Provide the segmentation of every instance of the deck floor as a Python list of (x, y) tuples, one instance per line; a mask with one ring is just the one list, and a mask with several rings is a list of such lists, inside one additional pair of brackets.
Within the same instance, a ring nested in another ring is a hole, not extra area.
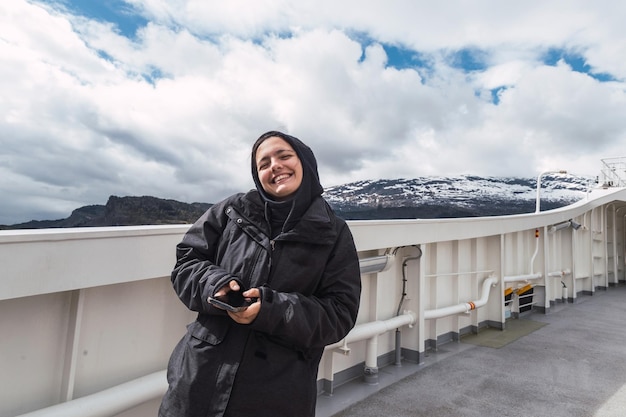
[(626, 285), (620, 285), (588, 295), (579, 296), (575, 303), (557, 304), (546, 314), (531, 312), (522, 318), (548, 324), (504, 346), (495, 348), (461, 342), (453, 342), (443, 345), (435, 352), (427, 352), (421, 365), (406, 363), (399, 367), (391, 365), (380, 370), (380, 382), (376, 385), (368, 385), (360, 381), (354, 381), (337, 388), (332, 396), (319, 396), (316, 417), (419, 417), (543, 416), (558, 417), (614, 417), (626, 415)]

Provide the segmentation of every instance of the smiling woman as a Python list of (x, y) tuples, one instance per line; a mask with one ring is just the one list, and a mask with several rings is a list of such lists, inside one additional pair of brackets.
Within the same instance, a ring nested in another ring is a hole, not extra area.
[[(177, 262), (171, 276), (174, 289), (181, 300), (189, 309), (198, 312), (198, 317), (172, 353), (168, 368), (169, 388), (161, 404), (159, 417), (231, 416), (312, 417), (315, 412), (318, 367), (325, 346), (342, 339), (354, 325), (358, 311), (361, 286), (359, 263), (351, 232), (344, 221), (336, 216), (322, 196), (323, 189), (319, 181), (316, 160), (311, 149), (295, 137), (273, 130), (261, 135), (252, 148), (251, 169), (256, 189), (244, 194), (236, 194), (212, 206), (189, 230), (177, 248)], [(238, 296), (237, 309), (216, 301), (227, 301), (235, 292)]]

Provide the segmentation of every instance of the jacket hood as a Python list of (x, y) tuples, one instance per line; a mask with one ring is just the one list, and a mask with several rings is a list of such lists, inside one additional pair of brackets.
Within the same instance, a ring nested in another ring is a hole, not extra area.
[[(273, 235), (290, 230), (297, 223), (316, 197), (320, 196), (324, 191), (319, 179), (316, 159), (311, 149), (296, 137), (277, 131), (269, 131), (260, 136), (253, 149), (251, 160), (251, 167), (252, 175), (256, 188), (266, 205), (266, 216), (270, 222)], [(270, 137), (279, 137), (291, 145), (300, 160), (303, 170), (303, 177), (299, 188), (291, 199), (284, 201), (277, 201), (267, 194), (263, 188), (258, 175), (255, 156), (258, 145)], [(276, 230), (281, 225), (280, 229)]]

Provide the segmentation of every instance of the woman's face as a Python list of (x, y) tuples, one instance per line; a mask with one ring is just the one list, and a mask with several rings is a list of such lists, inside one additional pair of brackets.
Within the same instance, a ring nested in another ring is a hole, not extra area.
[(293, 195), (298, 189), (302, 183), (303, 171), (301, 162), (295, 151), (288, 142), (279, 137), (270, 137), (262, 142), (257, 149), (255, 159), (259, 180), (265, 192), (278, 201), (282, 201)]

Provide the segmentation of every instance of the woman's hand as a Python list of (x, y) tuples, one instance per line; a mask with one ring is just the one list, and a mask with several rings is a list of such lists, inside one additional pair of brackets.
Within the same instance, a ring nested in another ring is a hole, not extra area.
[(258, 299), (244, 310), (240, 312), (232, 312), (228, 311), (228, 315), (236, 322), (240, 324), (249, 324), (255, 319), (259, 312), (261, 307), (260, 290), (257, 288), (253, 288), (244, 292), (243, 296), (251, 299), (255, 298)]
[(216, 299), (217, 298), (225, 296), (228, 292), (233, 291), (239, 291), (240, 287), (236, 280), (231, 280), (228, 284), (219, 289), (215, 294)]

